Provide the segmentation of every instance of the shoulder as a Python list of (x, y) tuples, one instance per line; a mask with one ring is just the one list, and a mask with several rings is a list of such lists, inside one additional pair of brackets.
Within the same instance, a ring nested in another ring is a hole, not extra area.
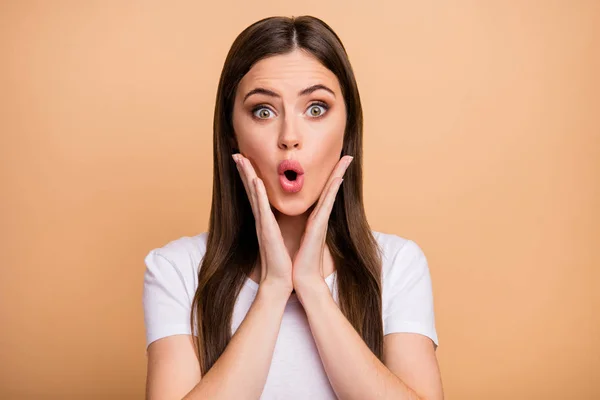
[(192, 303), (198, 283), (198, 275), (199, 267), (206, 250), (207, 233), (203, 233), (195, 236), (184, 236), (149, 251), (145, 258), (146, 269), (144, 274), (143, 295), (144, 321), (145, 319), (147, 345), (163, 337), (179, 334), (191, 334), (189, 321)]
[(419, 333), (429, 337), (437, 346), (438, 342), (435, 324), (432, 284), (427, 259), (421, 247), (411, 240), (392, 234), (379, 234), (374, 235), (378, 238), (382, 252), (382, 300), (384, 324), (384, 335), (396, 332), (406, 332)]
[(427, 266), (427, 261), (424, 253), (420, 246), (412, 240), (394, 234), (372, 231), (378, 243), (380, 249), (382, 261), (382, 278), (384, 282), (394, 276), (402, 275), (409, 273)]
[(163, 282), (176, 280), (182, 282), (190, 292), (194, 291), (197, 284), (197, 277), (200, 264), (205, 254), (208, 234), (207, 231), (194, 236), (184, 236), (173, 240), (159, 247), (150, 250), (145, 257), (146, 270), (145, 273), (145, 283), (153, 281)]
[(172, 261), (195, 260), (200, 261), (206, 250), (206, 246), (208, 233), (204, 232), (194, 236), (183, 236), (167, 243), (160, 247), (155, 248), (149, 251), (148, 255), (154, 254), (158, 254)]
[(385, 302), (402, 294), (418, 291), (426, 295), (431, 289), (431, 278), (427, 259), (422, 249), (415, 241), (393, 234), (377, 232), (373, 234), (377, 239), (381, 252), (382, 266), (381, 264), (382, 292), (385, 308)]

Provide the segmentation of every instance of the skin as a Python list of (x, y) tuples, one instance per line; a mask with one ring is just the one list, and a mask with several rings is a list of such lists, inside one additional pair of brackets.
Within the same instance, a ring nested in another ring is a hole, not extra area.
[[(339, 398), (349, 399), (382, 398), (407, 399), (443, 399), (443, 391), (433, 342), (426, 336), (413, 333), (395, 333), (384, 336), (384, 364), (377, 359), (339, 309), (323, 279), (333, 271), (333, 262), (325, 244), (327, 223), (343, 175), (352, 160), (348, 155), (338, 159), (342, 146), (346, 115), (340, 87), (334, 74), (305, 52), (295, 51), (289, 54), (271, 57), (258, 62), (244, 78), (239, 86), (234, 108), (234, 127), (241, 154), (233, 155), (252, 205), (257, 227), (262, 263), (256, 268), (252, 278), (261, 284), (269, 282), (286, 290), (294, 288), (305, 311), (321, 358), (331, 384)], [(288, 194), (280, 187), (276, 164), (283, 158), (298, 159), (305, 169), (305, 185), (299, 193)], [(331, 91), (321, 89), (303, 97), (297, 94), (316, 84), (326, 85)], [(311, 109), (319, 98), (330, 107), (323, 113)], [(258, 94), (247, 96), (258, 87), (266, 89), (277, 95)], [(287, 250), (289, 257), (282, 255)]]
[[(342, 147), (346, 111), (337, 78), (311, 56), (301, 51), (295, 51), (289, 54), (273, 56), (257, 63), (242, 80), (235, 98), (233, 121), (240, 154), (233, 155), (251, 204), (256, 223), (260, 249), (260, 261), (250, 277), (259, 284), (259, 291), (247, 315), (223, 353), (205, 376), (201, 376), (190, 335), (172, 335), (151, 343), (148, 349), (147, 395), (149, 399), (185, 398), (200, 399), (258, 398), (265, 383), (285, 306), (294, 288), (306, 313), (315, 342), (329, 380), (339, 399), (443, 399), (440, 375), (432, 340), (425, 336), (412, 333), (395, 333), (384, 336), (384, 363), (378, 360), (345, 317), (333, 299), (323, 278), (333, 272), (334, 267), (325, 242), (327, 222), (343, 176), (351, 160), (351, 156), (339, 157)], [(277, 165), (283, 159), (299, 160), (305, 171), (304, 187), (299, 193), (285, 193), (280, 186)], [(321, 89), (300, 97), (297, 92), (316, 84), (327, 86), (333, 93)], [(279, 96), (253, 95), (244, 100), (245, 95), (258, 87), (270, 90)], [(312, 105), (317, 99), (329, 105), (328, 111)]]
[[(262, 180), (267, 196), (290, 258), (294, 259), (298, 252), (308, 219), (340, 159), (346, 119), (346, 108), (337, 77), (312, 56), (301, 50), (296, 50), (288, 54), (271, 57), (258, 61), (243, 78), (238, 86), (233, 112), (233, 125), (240, 152), (250, 163), (257, 176)], [(285, 159), (299, 160), (304, 170), (304, 185), (301, 191), (296, 193), (287, 193), (281, 187), (277, 170), (279, 162)], [(336, 269), (325, 245), (322, 269), (325, 277)], [(309, 94), (298, 96), (299, 91), (318, 83), (330, 89), (333, 93), (325, 89), (319, 89)], [(255, 88), (263, 88), (275, 92), (279, 97), (259, 93), (244, 97)], [(257, 283), (261, 281), (261, 268), (257, 265), (250, 277)]]

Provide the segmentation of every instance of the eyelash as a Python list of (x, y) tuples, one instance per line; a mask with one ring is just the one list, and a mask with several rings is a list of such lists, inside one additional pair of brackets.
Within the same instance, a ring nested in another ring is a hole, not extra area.
[[(312, 103), (311, 103), (308, 108), (309, 109), (314, 106), (318, 106), (323, 107), (325, 111), (320, 115), (316, 117), (312, 117), (312, 118), (317, 119), (321, 118), (326, 115), (326, 114), (329, 109), (329, 105), (321, 101), (316, 101)], [(254, 118), (258, 120), (265, 120), (269, 118), (260, 118), (255, 115), (256, 111), (266, 108), (267, 109), (271, 112), (273, 113), (273, 110), (267, 106), (263, 104), (260, 104), (254, 107), (253, 107), (251, 112), (253, 117)]]

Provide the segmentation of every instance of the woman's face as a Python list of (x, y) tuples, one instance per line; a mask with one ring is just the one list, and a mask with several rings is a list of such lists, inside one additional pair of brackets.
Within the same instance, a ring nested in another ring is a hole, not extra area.
[[(337, 77), (310, 54), (299, 49), (287, 54), (268, 57), (257, 62), (243, 78), (237, 88), (233, 111), (233, 125), (240, 153), (250, 160), (257, 174), (264, 182), (270, 203), (274, 208), (285, 215), (294, 216), (303, 214), (317, 201), (330, 175), (340, 158), (346, 121), (346, 108)], [(278, 173), (279, 163), (284, 160), (297, 160), (304, 171), (302, 188), (297, 192), (299, 180), (290, 183)]]

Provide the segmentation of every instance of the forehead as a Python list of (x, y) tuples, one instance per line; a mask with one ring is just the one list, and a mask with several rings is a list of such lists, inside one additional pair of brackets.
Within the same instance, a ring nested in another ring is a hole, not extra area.
[(313, 56), (301, 50), (296, 50), (291, 53), (273, 56), (265, 58), (257, 62), (242, 79), (240, 82), (238, 90), (246, 92), (260, 86), (280, 91), (293, 90), (295, 95), (297, 91), (318, 83), (324, 84), (333, 90), (336, 94), (340, 92), (339, 84), (336, 75), (325, 67)]

